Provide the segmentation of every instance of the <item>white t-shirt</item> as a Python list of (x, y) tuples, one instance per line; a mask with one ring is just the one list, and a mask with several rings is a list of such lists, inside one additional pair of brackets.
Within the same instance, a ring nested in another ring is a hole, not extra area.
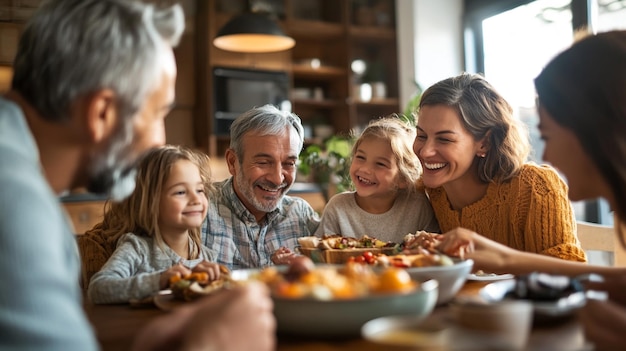
[(338, 234), (348, 237), (360, 238), (366, 235), (380, 240), (401, 243), (406, 234), (422, 230), (430, 232), (439, 232), (439, 226), (429, 201), (424, 192), (400, 192), (391, 209), (383, 214), (370, 214), (358, 206), (355, 199), (355, 192), (345, 192), (333, 196), (325, 207), (320, 225), (314, 235), (320, 237), (326, 234)]

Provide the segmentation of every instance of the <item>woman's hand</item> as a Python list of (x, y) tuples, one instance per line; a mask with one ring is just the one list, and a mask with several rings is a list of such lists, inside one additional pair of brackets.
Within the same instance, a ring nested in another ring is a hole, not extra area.
[(437, 236), (439, 243), (436, 247), (443, 253), (450, 256), (464, 258), (465, 254), (473, 252), (475, 249), (474, 244), (475, 236), (474, 238), (475, 232), (463, 228), (456, 228), (444, 234), (441, 234)]
[(160, 289), (167, 289), (169, 286), (170, 279), (175, 276), (181, 277), (181, 278), (191, 273), (191, 270), (183, 265), (180, 261), (178, 264), (176, 264), (160, 274), (160, 278), (159, 283)]
[(290, 264), (292, 260), (296, 257), (300, 256), (289, 249), (289, 248), (285, 247), (281, 247), (277, 250), (271, 255), (271, 259), (273, 263), (277, 265), (282, 265), (280, 264), (286, 265)]
[(510, 267), (507, 267), (507, 259), (515, 250), (484, 237), (470, 230), (459, 227), (439, 236), (440, 243), (438, 247), (443, 253), (451, 256), (472, 259), (474, 262), (474, 269), (497, 273), (506, 273)]
[(209, 277), (209, 281), (214, 281), (219, 279), (221, 275), (221, 272), (220, 265), (217, 263), (204, 260), (193, 268), (192, 272), (205, 272), (207, 273)]
[(617, 345), (623, 345), (624, 335), (626, 335), (626, 308), (622, 305), (616, 303), (612, 301), (606, 301), (588, 300), (579, 313), (580, 320), (584, 328), (586, 338), (594, 344), (596, 350), (613, 350), (620, 347)]

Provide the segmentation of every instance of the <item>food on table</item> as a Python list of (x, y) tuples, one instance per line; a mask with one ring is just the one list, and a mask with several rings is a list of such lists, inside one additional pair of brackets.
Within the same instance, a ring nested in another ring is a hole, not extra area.
[(336, 234), (332, 234), (330, 235), (326, 235), (320, 238), (314, 236), (302, 237), (298, 239), (300, 246), (306, 248), (333, 249), (344, 249), (367, 248), (373, 248), (394, 247), (398, 244), (390, 242), (385, 242), (365, 235), (359, 239), (352, 237), (347, 237)]
[(349, 261), (359, 263), (366, 263), (370, 265), (387, 267), (389, 266), (405, 268), (414, 267), (450, 266), (454, 264), (453, 260), (448, 256), (442, 254), (434, 253), (411, 254), (407, 255), (403, 254), (391, 255), (382, 254), (380, 253), (376, 254), (369, 252), (362, 253), (362, 255), (350, 258)]
[(437, 238), (439, 234), (435, 233), (431, 233), (424, 231), (418, 231), (414, 234), (410, 233), (406, 235), (403, 239), (402, 245), (404, 250), (423, 250), (434, 253), (438, 252), (438, 247), (441, 241)]
[(435, 233), (430, 233), (423, 231), (419, 231), (414, 234), (408, 234), (404, 237), (403, 242), (400, 246), (402, 250), (400, 254), (388, 255), (383, 253), (365, 252), (361, 255), (352, 257), (348, 260), (360, 263), (366, 263), (371, 265), (384, 266), (391, 266), (407, 268), (410, 267), (421, 267), (442, 266), (453, 265), (452, 259), (438, 250), (438, 246), (440, 241)]
[(341, 264), (347, 262), (350, 257), (359, 255), (367, 251), (382, 253), (392, 254), (399, 251), (399, 244), (390, 242), (386, 242), (370, 237), (366, 235), (359, 239), (337, 235), (326, 235), (321, 238), (313, 236), (299, 238), (300, 252), (317, 262)]
[(469, 244), (460, 246), (447, 252), (442, 252), (438, 249), (442, 241), (439, 238), (440, 234), (436, 233), (431, 233), (423, 231), (419, 231), (414, 234), (407, 234), (404, 238), (402, 246), (404, 251), (419, 252), (427, 251), (433, 253), (441, 253), (450, 256), (464, 259), (465, 254), (470, 249)]
[(298, 242), (300, 246), (300, 247), (305, 248), (312, 248), (310, 249), (318, 248), (320, 243), (320, 238), (319, 238), (315, 236), (305, 236), (307, 237), (302, 237), (298, 238)]
[(321, 238), (312, 236), (298, 238), (299, 245), (303, 248), (336, 249), (352, 249), (375, 248), (397, 248), (404, 251), (425, 251), (433, 253), (439, 253), (437, 247), (440, 243), (437, 233), (431, 233), (423, 231), (419, 231), (414, 234), (410, 233), (404, 236), (402, 243), (387, 242), (365, 235), (359, 239), (352, 237), (347, 237), (336, 234), (331, 234), (325, 235)]
[(302, 253), (318, 262), (342, 264), (348, 262), (366, 263), (371, 265), (403, 267), (423, 267), (453, 265), (453, 260), (448, 256), (439, 251), (438, 246), (440, 245), (439, 234), (419, 231), (414, 234), (410, 233), (404, 236), (402, 243), (385, 242), (365, 235), (363, 238), (359, 239), (337, 235), (327, 235), (322, 238), (314, 237), (308, 237), (298, 238)]
[(230, 273), (227, 267), (220, 265), (220, 278), (213, 281), (209, 281), (208, 273), (204, 272), (194, 272), (183, 277), (177, 276), (170, 277), (170, 288), (175, 298), (187, 301), (191, 301), (210, 294), (234, 283), (230, 277)]
[(403, 293), (411, 291), (418, 287), (419, 283), (413, 281), (405, 270), (394, 267), (390, 267), (377, 274), (371, 267), (354, 263), (349, 263), (342, 267), (315, 266), (311, 260), (306, 257), (300, 257), (298, 262), (293, 262), (286, 272), (282, 273), (275, 267), (271, 267), (261, 270), (256, 278), (269, 286), (274, 296), (284, 298), (313, 298), (323, 300), (357, 298), (374, 294)]
[(488, 273), (482, 270), (478, 270), (472, 274), (476, 275), (474, 276), (481, 277), (494, 277), (498, 275), (495, 273)]

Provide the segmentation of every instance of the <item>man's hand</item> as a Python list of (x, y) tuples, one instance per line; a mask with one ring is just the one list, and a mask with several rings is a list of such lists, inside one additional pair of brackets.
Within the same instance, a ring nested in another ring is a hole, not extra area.
[(231, 290), (224, 290), (179, 308), (169, 314), (155, 320), (142, 330), (135, 340), (133, 347), (134, 351), (161, 350), (203, 350), (230, 351), (249, 350), (268, 351), (275, 350), (276, 344), (275, 333), (276, 323), (273, 313), (273, 303), (270, 297), (268, 288), (260, 283), (253, 282)]

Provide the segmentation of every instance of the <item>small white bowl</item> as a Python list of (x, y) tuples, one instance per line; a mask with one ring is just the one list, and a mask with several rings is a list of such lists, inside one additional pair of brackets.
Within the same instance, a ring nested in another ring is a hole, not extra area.
[(433, 279), (437, 280), (439, 283), (439, 293), (437, 301), (437, 306), (451, 301), (466, 282), (468, 275), (471, 271), (474, 263), (470, 258), (466, 260), (455, 260), (453, 265), (449, 266), (415, 267), (405, 268), (413, 280), (422, 281)]
[(372, 343), (383, 346), (385, 351), (424, 350), (447, 350), (448, 340), (448, 330), (446, 326), (440, 323), (424, 322), (425, 317), (405, 316), (389, 316), (372, 320), (363, 325), (361, 329), (361, 334), (363, 338)]

